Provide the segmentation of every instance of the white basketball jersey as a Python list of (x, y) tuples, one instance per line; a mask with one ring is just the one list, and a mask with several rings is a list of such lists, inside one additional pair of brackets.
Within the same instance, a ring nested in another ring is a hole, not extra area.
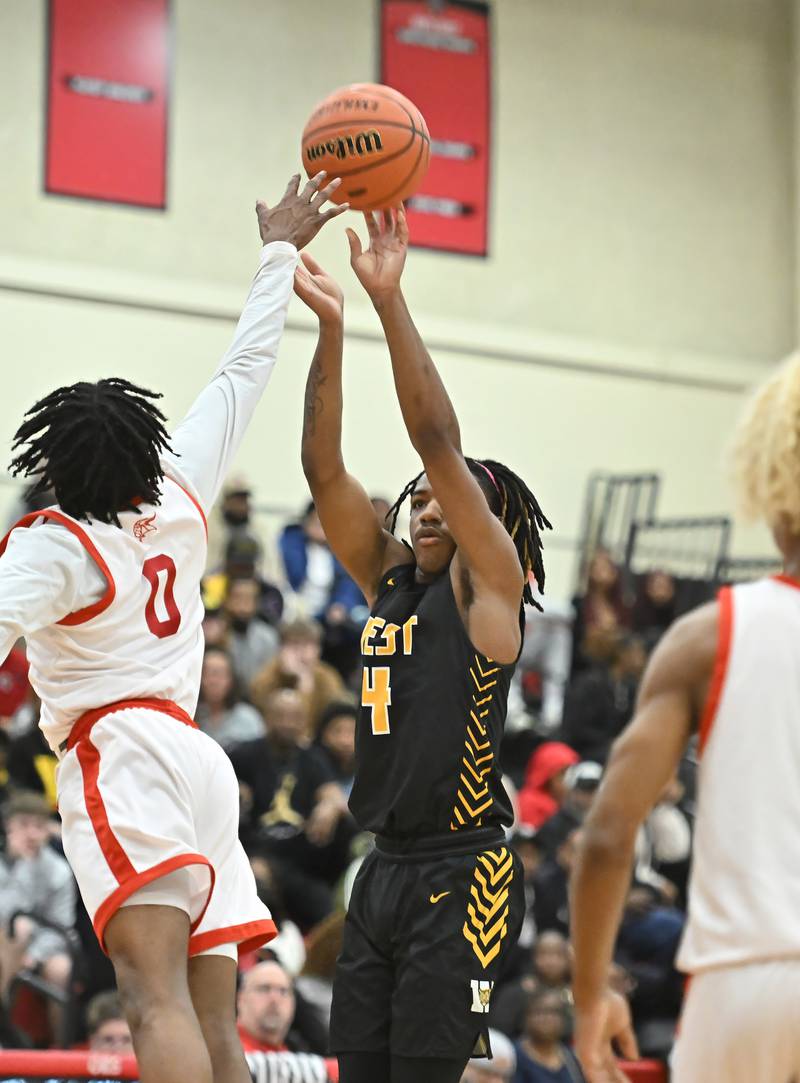
[(193, 716), (197, 701), (203, 652), (201, 581), (205, 566), (207, 543), (206, 521), (197, 500), (173, 478), (165, 477), (159, 506), (141, 506), (141, 514), (126, 512), (120, 515), (121, 528), (105, 523), (77, 521), (55, 508), (27, 516), (15, 529), (23, 527), (33, 530), (46, 521), (58, 523), (78, 538), (105, 579), (105, 592), (97, 602), (27, 637), (31, 682), (42, 703), (40, 725), (55, 752), (82, 713), (124, 700), (157, 699), (173, 701)]
[(677, 962), (688, 973), (770, 959), (800, 957), (800, 584), (784, 576), (724, 589), (720, 595), (720, 628), (717, 662), (701, 733), (702, 753), (699, 780), (699, 801), (689, 902), (689, 921)]

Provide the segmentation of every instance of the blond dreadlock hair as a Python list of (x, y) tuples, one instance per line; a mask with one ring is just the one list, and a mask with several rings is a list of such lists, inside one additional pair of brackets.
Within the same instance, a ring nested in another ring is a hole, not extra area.
[(772, 528), (783, 518), (787, 519), (795, 533), (800, 533), (800, 352), (791, 356), (757, 389), (743, 412), (733, 443), (733, 463), (739, 501), (743, 514), (750, 519), (763, 518)]

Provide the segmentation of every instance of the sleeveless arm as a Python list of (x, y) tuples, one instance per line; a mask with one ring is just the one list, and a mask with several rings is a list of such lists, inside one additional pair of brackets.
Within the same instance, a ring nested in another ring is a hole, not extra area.
[(92, 559), (78, 540), (62, 527), (51, 522), (11, 532), (6, 550), (0, 561), (0, 661), (4, 660), (18, 639), (56, 623), (64, 617), (99, 600), (105, 592), (105, 581)]
[(600, 789), (584, 824), (577, 862), (572, 872), (570, 888), (571, 935), (575, 951), (573, 986), (577, 1015), (578, 1047), (586, 1061), (605, 1055), (606, 1043), (614, 1034), (603, 1035), (605, 1012), (613, 1010), (605, 992), (608, 972), (632, 876), (637, 831), (675, 773), (702, 710), (710, 681), (718, 635), (718, 606), (715, 602), (691, 613), (672, 626), (654, 652), (643, 678), (635, 717), (614, 746)]
[(209, 383), (196, 400), (186, 417), (171, 436), (175, 457), (166, 454), (164, 461), (168, 473), (176, 473), (189, 487), (207, 512), (214, 503), (256, 407), (268, 383), (274, 368), (292, 291), (298, 251), (288, 242), (273, 242), (263, 247), (260, 264), (230, 347)]

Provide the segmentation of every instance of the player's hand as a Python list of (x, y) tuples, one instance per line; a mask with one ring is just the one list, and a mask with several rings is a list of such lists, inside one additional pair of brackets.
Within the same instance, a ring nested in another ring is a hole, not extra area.
[(323, 188), (327, 175), (325, 171), (321, 171), (298, 191), (300, 184), (300, 174), (293, 175), (280, 202), (272, 209), (263, 201), (257, 201), (256, 210), (262, 243), (267, 244), (276, 241), (285, 241), (294, 245), (298, 250), (306, 246), (327, 222), (345, 212), (350, 205), (344, 204), (323, 210), (323, 206), (340, 185), (341, 179), (334, 179)]
[(374, 304), (379, 304), (398, 291), (407, 253), (409, 236), (405, 211), (402, 205), (393, 211), (367, 212), (364, 216), (370, 240), (369, 248), (365, 251), (357, 234), (351, 228), (346, 230), (350, 248), (352, 268)]
[(330, 277), (309, 253), (304, 252), (295, 272), (294, 291), (318, 318), (321, 324), (341, 325), (343, 318), (343, 292), (334, 279)]
[(617, 1062), (612, 1043), (616, 1043), (621, 1055), (630, 1060), (637, 1060), (639, 1056), (636, 1040), (633, 1032), (629, 1007), (625, 998), (608, 989), (595, 1003), (576, 1010), (576, 1026), (575, 1049), (588, 1083), (629, 1083), (628, 1077), (623, 1073)]

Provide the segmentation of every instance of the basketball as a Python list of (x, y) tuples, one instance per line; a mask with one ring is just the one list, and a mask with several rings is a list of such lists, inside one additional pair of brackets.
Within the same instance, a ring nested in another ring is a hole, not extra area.
[(427, 171), (430, 157), (430, 137), (426, 123), (420, 112), (411, 101), (390, 87), (376, 84), (355, 84), (335, 91), (315, 107), (302, 134), (302, 159), (308, 175), (312, 176), (325, 169), (331, 178), (340, 177), (343, 183), (332, 198), (338, 203), (348, 202), (354, 210), (375, 210), (395, 206), (408, 198), (417, 191)]

